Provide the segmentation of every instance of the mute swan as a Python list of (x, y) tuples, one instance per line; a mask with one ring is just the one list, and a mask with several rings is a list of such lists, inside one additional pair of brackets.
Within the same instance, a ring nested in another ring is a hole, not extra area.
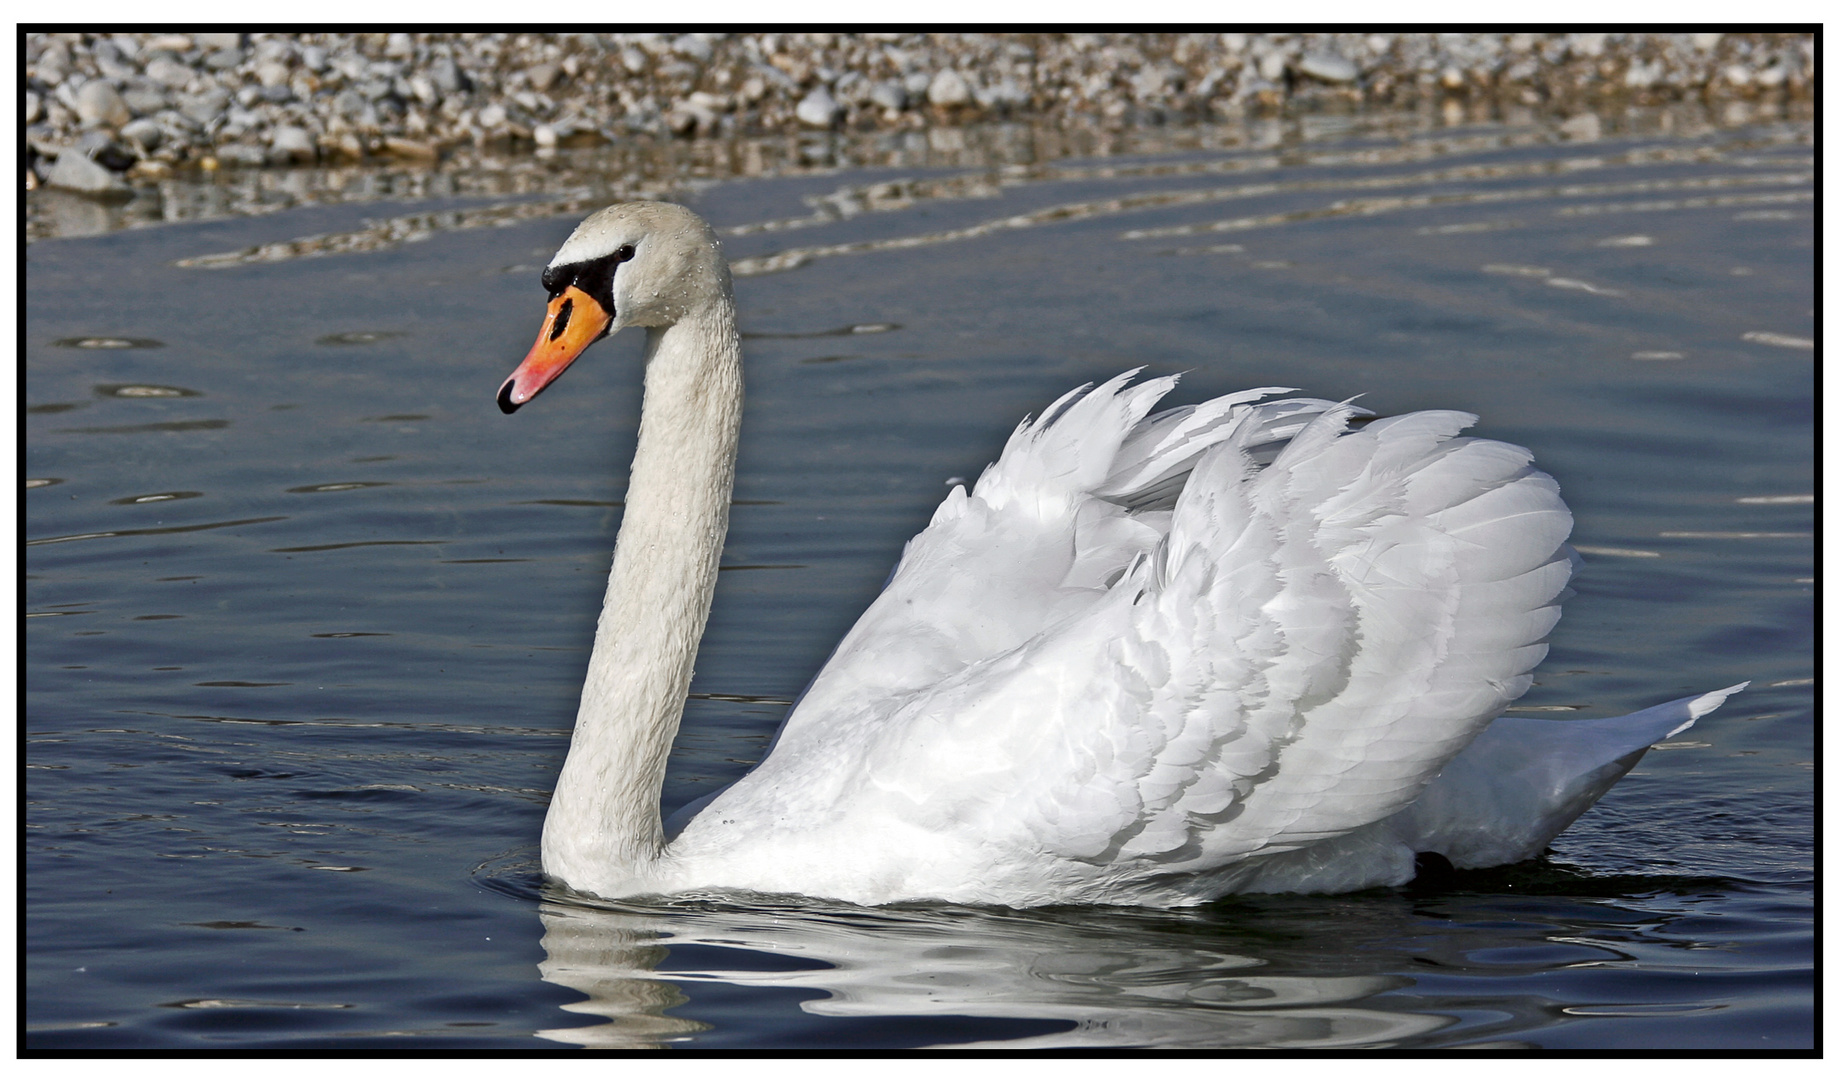
[(917, 899), (1027, 907), (1052, 903), (1193, 904), (1235, 891), (1331, 892), (1408, 882), (1419, 852), (1437, 853), (1462, 869), (1532, 858), (1657, 742), (1710, 711), (1740, 685), (1603, 721), (1498, 718), (1530, 685), (1576, 558), (1564, 542), (1573, 522), (1553, 482), (1521, 447), (1456, 435), (1477, 418), (1460, 412), (1426, 411), (1350, 427), (1358, 408), (1262, 388), (1151, 414), (1175, 376), (1129, 385), (1136, 371), (1069, 392), (1019, 428), (970, 492), (957, 485), (786, 719), (767, 757), (744, 778), (661, 823), (660, 789), (712, 599), (727, 526), (742, 403), (742, 366), (728, 266), (707, 223), (675, 204), (612, 205), (581, 222), (542, 274), (550, 305), (536, 344), (497, 394), (507, 414), (531, 400), (592, 343), (628, 325), (647, 328), (643, 408), (626, 505), (571, 743), (543, 826), (543, 869), (572, 888), (606, 897), (742, 890), (876, 904)]

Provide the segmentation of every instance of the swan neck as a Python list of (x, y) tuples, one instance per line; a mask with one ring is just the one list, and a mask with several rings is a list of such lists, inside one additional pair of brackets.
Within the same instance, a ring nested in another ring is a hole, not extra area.
[(697, 650), (711, 607), (728, 520), (742, 404), (741, 356), (732, 309), (726, 304), (649, 331), (639, 435), (607, 589), (569, 751), (547, 815), (543, 843), (544, 870), (576, 887), (598, 892), (645, 887), (647, 870), (665, 848), (659, 805), (667, 758), (681, 720)]

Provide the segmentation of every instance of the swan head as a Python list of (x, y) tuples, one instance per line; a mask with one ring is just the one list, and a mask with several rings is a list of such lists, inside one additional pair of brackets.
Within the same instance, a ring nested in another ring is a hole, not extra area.
[(618, 204), (594, 213), (579, 224), (543, 271), (542, 282), (551, 299), (535, 345), (498, 391), (501, 411), (510, 414), (548, 386), (593, 343), (627, 326), (666, 327), (729, 304), (730, 274), (716, 235), (698, 214), (675, 204), (643, 201)]

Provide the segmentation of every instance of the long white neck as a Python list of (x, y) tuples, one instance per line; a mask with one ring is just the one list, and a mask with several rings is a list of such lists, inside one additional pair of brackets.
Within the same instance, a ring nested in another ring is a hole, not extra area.
[(727, 524), (742, 406), (742, 368), (733, 310), (726, 304), (709, 307), (664, 329), (649, 329), (641, 420), (625, 508), (568, 757), (557, 782), (543, 830), (542, 859), (546, 872), (580, 889), (606, 893), (622, 886), (643, 888), (649, 868), (664, 848), (659, 799), (667, 758), (681, 720), (696, 653), (710, 611)]

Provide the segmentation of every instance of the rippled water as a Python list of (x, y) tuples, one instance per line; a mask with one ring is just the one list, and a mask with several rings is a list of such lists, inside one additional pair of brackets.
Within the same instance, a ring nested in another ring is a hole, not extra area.
[(34, 243), (26, 258), (27, 1045), (42, 1048), (689, 1046), (1806, 1047), (1813, 1036), (1813, 161), (1809, 123), (1646, 124), (1523, 126), (1433, 129), (1327, 120), (1234, 132), (1101, 158), (952, 154), (704, 183), (686, 197), (721, 228), (736, 264), (751, 392), (725, 571), (665, 794), (673, 807), (747, 770), (796, 694), (955, 478), (976, 475), (1018, 419), (1069, 387), (1139, 365), (1187, 374), (1182, 399), (1277, 383), (1391, 412), (1434, 406), (1479, 412), (1481, 433), (1531, 446), (1574, 506), (1585, 567), (1525, 711), (1602, 716), (1748, 679), (1754, 687), (1650, 756), (1538, 864), (1355, 896), (1242, 898), (1188, 911), (597, 905), (544, 890), (535, 865), (538, 828), (571, 722), (638, 419), (638, 338), (606, 342), (531, 408), (503, 418), (492, 398), (542, 316), (537, 271), (575, 221), (567, 190), (544, 212), (495, 210), (491, 199), (299, 206), (267, 214)]

